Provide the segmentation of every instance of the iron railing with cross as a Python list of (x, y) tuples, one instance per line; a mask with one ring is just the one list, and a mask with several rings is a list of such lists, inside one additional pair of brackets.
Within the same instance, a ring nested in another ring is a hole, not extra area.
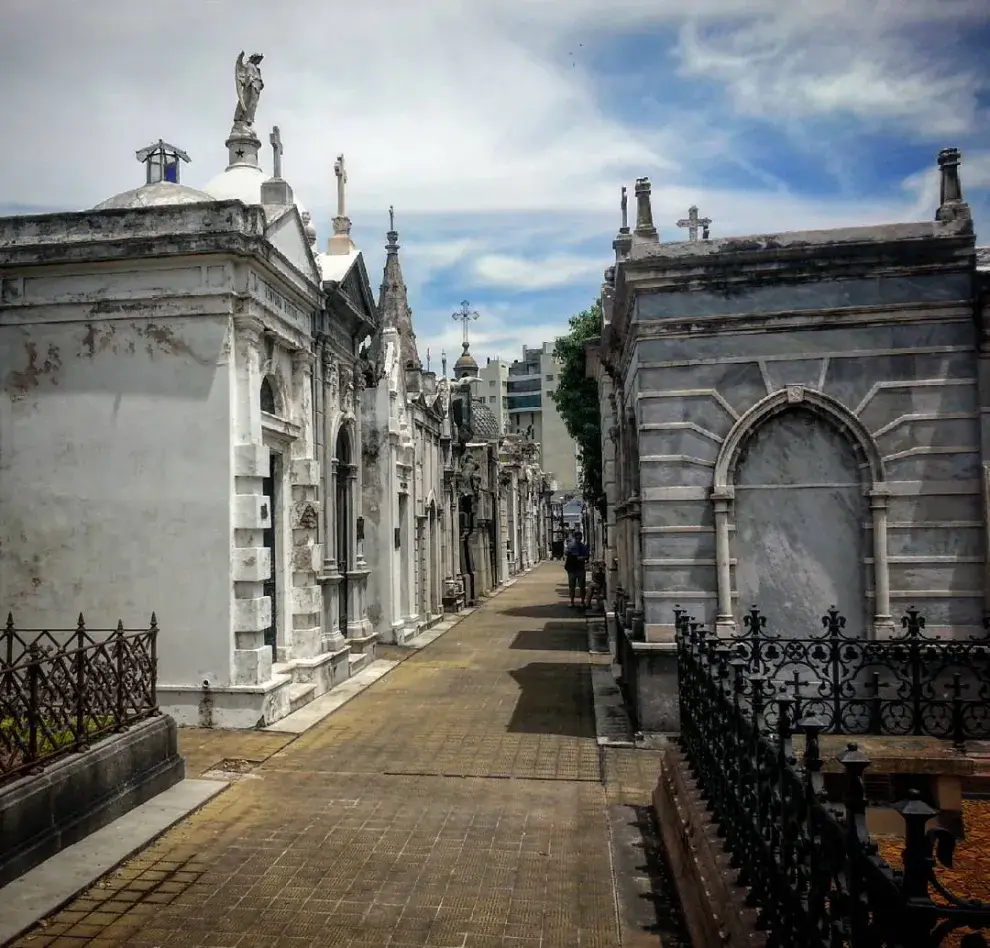
[[(767, 620), (754, 605), (743, 618), (743, 632), (717, 640), (726, 660), (740, 661), (747, 674), (763, 676), (768, 699), (787, 696), (795, 700), (798, 715), (813, 715), (822, 721), (826, 732), (853, 735), (923, 736), (953, 740), (958, 746), (968, 739), (990, 739), (990, 631), (954, 640), (926, 634), (926, 620), (912, 607), (902, 619), (902, 633), (886, 639), (865, 638), (846, 632), (846, 621), (833, 606), (823, 618), (821, 631), (797, 638), (769, 627)], [(767, 719), (773, 728), (772, 711)], [(685, 615), (677, 609), (678, 621)]]
[[(955, 839), (945, 828), (925, 829), (937, 812), (914, 790), (894, 806), (904, 820), (903, 870), (895, 870), (882, 859), (866, 828), (867, 795), (864, 775), (871, 761), (853, 742), (838, 758), (846, 777), (843, 803), (830, 803), (825, 788), (819, 738), (828, 725), (790, 695), (777, 691), (766, 674), (751, 671), (750, 660), (677, 610), (677, 637), (680, 713), (680, 744), (730, 859), (728, 869), (747, 892), (747, 903), (757, 910), (755, 924), (768, 948), (931, 948), (951, 943), (966, 948), (987, 948), (986, 932), (990, 932), (990, 904), (960, 897), (948, 889), (936, 874), (936, 864), (951, 866)], [(804, 750), (799, 762), (793, 738), (802, 734)]]
[(87, 628), (81, 614), (74, 629), (25, 630), (16, 627), (11, 614), (0, 633), (0, 782), (36, 770), (53, 758), (85, 747), (101, 736), (124, 728), (157, 712), (157, 652), (158, 624), (154, 613), (147, 629), (125, 630), (121, 621), (113, 630)]

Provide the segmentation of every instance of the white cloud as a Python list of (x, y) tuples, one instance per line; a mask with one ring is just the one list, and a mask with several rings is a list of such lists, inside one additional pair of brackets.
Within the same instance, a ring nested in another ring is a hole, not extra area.
[(602, 256), (584, 257), (560, 255), (543, 258), (531, 258), (501, 254), (487, 254), (474, 259), (472, 264), (473, 278), (478, 285), (519, 290), (542, 290), (572, 283), (578, 278), (586, 277), (602, 270)]
[(967, 69), (946, 52), (953, 32), (968, 23), (979, 25), (987, 20), (984, 0), (881, 0), (868, 4), (858, 0), (793, 0), (776, 8), (773, 16), (752, 16), (727, 29), (691, 20), (681, 29), (679, 51), (684, 74), (724, 82), (737, 112), (783, 123), (806, 117), (837, 117), (842, 115), (893, 122), (925, 138), (970, 133), (979, 116), (978, 93), (989, 86), (985, 70)]

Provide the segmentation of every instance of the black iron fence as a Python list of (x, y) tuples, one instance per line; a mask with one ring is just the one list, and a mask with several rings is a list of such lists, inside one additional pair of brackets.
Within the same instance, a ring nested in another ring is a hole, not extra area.
[(114, 630), (87, 629), (81, 614), (74, 630), (26, 630), (16, 628), (11, 614), (0, 634), (0, 781), (35, 770), (54, 756), (84, 748), (101, 735), (121, 729), (157, 711), (156, 677), (158, 623), (153, 613), (148, 629), (126, 631), (120, 621)]
[(825, 730), (830, 733), (928, 736), (951, 739), (959, 745), (966, 739), (990, 738), (990, 632), (962, 639), (945, 639), (926, 634), (924, 617), (911, 608), (903, 618), (899, 634), (885, 639), (865, 638), (846, 632), (846, 621), (833, 606), (823, 618), (821, 632), (797, 638), (768, 627), (767, 620), (754, 605), (743, 620), (744, 628), (739, 634), (719, 639), (719, 660), (723, 663), (741, 662), (746, 674), (763, 676), (762, 691), (768, 707), (768, 724), (773, 725), (772, 699), (787, 696), (794, 699), (797, 716), (811, 715), (823, 721)]
[[(866, 829), (866, 793), (864, 774), (871, 761), (852, 744), (838, 758), (845, 771), (846, 793), (843, 805), (829, 804), (825, 793), (819, 737), (829, 726), (806, 702), (799, 716), (797, 698), (770, 690), (766, 670), (753, 671), (750, 658), (676, 611), (682, 746), (712, 813), (740, 884), (748, 889), (748, 901), (757, 911), (757, 926), (765, 932), (769, 948), (933, 948), (951, 939), (962, 948), (988, 948), (983, 932), (990, 931), (990, 904), (960, 898), (944, 887), (935, 872), (936, 864), (951, 865), (955, 839), (944, 828), (926, 830), (926, 823), (937, 813), (914, 792), (896, 806), (904, 821), (903, 870), (894, 870), (881, 858)], [(804, 753), (799, 763), (791, 740), (795, 731), (804, 735)]]

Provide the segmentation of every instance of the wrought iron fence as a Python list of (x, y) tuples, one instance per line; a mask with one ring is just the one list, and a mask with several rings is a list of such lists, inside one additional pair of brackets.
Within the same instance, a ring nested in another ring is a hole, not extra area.
[(795, 700), (798, 717), (809, 714), (822, 720), (827, 733), (909, 735), (952, 739), (957, 745), (968, 739), (990, 738), (990, 632), (964, 639), (944, 639), (925, 633), (925, 618), (912, 608), (902, 619), (902, 634), (882, 639), (869, 639), (847, 633), (845, 619), (833, 606), (823, 618), (820, 633), (796, 638), (767, 627), (767, 620), (754, 605), (743, 619), (743, 632), (719, 639), (725, 661), (741, 660), (749, 673), (763, 676), (769, 726), (773, 725), (772, 699), (787, 695)]
[[(825, 793), (819, 737), (827, 728), (825, 721), (813, 715), (797, 716), (797, 701), (789, 695), (768, 696), (766, 674), (749, 672), (749, 661), (677, 610), (677, 635), (682, 746), (712, 813), (741, 885), (748, 889), (747, 902), (757, 910), (757, 926), (766, 933), (768, 948), (935, 948), (951, 935), (962, 948), (988, 948), (984, 933), (990, 931), (990, 904), (960, 898), (944, 887), (935, 873), (936, 864), (951, 865), (955, 839), (948, 830), (924, 828), (936, 812), (914, 792), (896, 806), (905, 824), (904, 870), (894, 870), (881, 858), (866, 829), (866, 793), (864, 774), (871, 761), (853, 744), (838, 758), (845, 770), (846, 790), (844, 805), (829, 804)], [(791, 741), (795, 731), (804, 734), (805, 744), (800, 764)], [(767, 715), (773, 709), (773, 731), (767, 728)]]
[(114, 630), (87, 629), (81, 614), (75, 629), (57, 630), (26, 630), (16, 628), (11, 614), (0, 634), (0, 781), (35, 770), (56, 755), (84, 748), (100, 735), (121, 729), (157, 711), (157, 646), (158, 624), (154, 613), (148, 629), (125, 630), (121, 621)]

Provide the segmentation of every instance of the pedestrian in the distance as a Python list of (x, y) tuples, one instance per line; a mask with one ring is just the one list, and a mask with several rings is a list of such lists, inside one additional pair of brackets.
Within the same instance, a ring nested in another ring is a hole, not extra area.
[(581, 601), (581, 607), (585, 607), (586, 589), (586, 573), (590, 552), (587, 546), (583, 543), (582, 534), (576, 531), (565, 548), (565, 560), (564, 564), (568, 577), (568, 585), (570, 605), (573, 609), (575, 602), (575, 594), (578, 588), (580, 589)]

